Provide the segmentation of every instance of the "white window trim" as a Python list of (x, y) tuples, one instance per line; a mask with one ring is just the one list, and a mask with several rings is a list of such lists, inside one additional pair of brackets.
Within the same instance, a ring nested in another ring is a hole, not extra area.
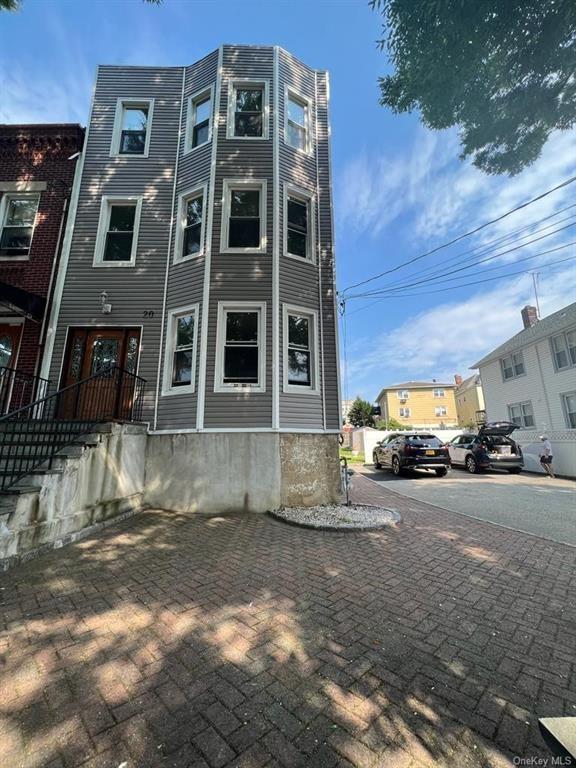
[(562, 404), (562, 408), (566, 426), (567, 429), (573, 430), (575, 428), (570, 425), (569, 418), (567, 400), (568, 397), (576, 397), (576, 390), (565, 392), (560, 394)]
[(448, 416), (448, 410), (446, 406), (436, 406), (435, 409), (435, 416), (439, 418)]
[[(287, 85), (285, 85), (284, 94), (284, 144), (296, 152), (310, 156), (313, 154), (312, 129), (312, 111), (313, 107), (311, 99)], [(306, 122), (305, 126), (306, 136), (306, 145), (304, 149), (294, 146), (288, 142), (288, 102), (289, 98), (293, 98), (293, 100), (303, 102), (306, 108)]]
[[(411, 414), (411, 411), (409, 407), (400, 407), (399, 410), (399, 417), (402, 418), (410, 418)], [(404, 413), (401, 412), (404, 411)]]
[[(443, 388), (437, 388), (433, 389), (433, 397), (436, 398), (444, 398), (445, 396), (445, 389)], [(442, 394), (437, 394), (437, 393), (441, 393)]]
[[(576, 367), (576, 363), (572, 363), (568, 341), (567, 334), (571, 332), (576, 332), (576, 328), (569, 328), (564, 331), (555, 334), (549, 338), (549, 342), (553, 365), (555, 372), (563, 372)], [(556, 353), (554, 347), (554, 339), (558, 337), (562, 337), (567, 357), (567, 365), (562, 367), (557, 366)]]
[[(318, 320), (318, 312), (312, 309), (294, 305), (287, 304), (283, 304), (283, 393), (308, 394), (320, 394), (319, 345), (318, 331), (319, 327)], [(309, 339), (311, 358), (311, 382), (310, 386), (294, 385), (289, 383), (288, 376), (288, 344), (289, 340), (288, 329), (288, 315), (295, 315), (304, 316), (309, 318)]]
[[(267, 223), (266, 219), (267, 201), (267, 181), (264, 179), (255, 179), (246, 178), (242, 179), (224, 179), (223, 185), (222, 208), (221, 236), (220, 253), (252, 254), (265, 254), (267, 249)], [(238, 187), (243, 187), (247, 189), (256, 189), (260, 191), (260, 247), (254, 248), (246, 248), (228, 247), (229, 225), (229, 221), (231, 206), (231, 190)]]
[(396, 397), (401, 400), (404, 399), (409, 399), (409, 391), (407, 390), (397, 390), (396, 393)]
[[(500, 360), (501, 375), (503, 382), (507, 382), (511, 381), (515, 379), (526, 375), (526, 367), (522, 350), (519, 350), (515, 352), (511, 352), (508, 354), (503, 356)], [(509, 357), (512, 361), (513, 367), (513, 375), (507, 379), (504, 375), (504, 360), (508, 359)], [(515, 355), (519, 355), (521, 358), (523, 369), (523, 373), (517, 374), (514, 369), (514, 361), (513, 359)]]
[[(187, 110), (184, 154), (188, 154), (208, 144), (212, 141), (214, 106), (214, 85), (212, 84), (196, 92), (189, 97), (187, 103)], [(208, 130), (208, 137), (206, 141), (192, 148), (193, 130), (194, 126), (192, 121), (195, 113), (194, 103), (201, 100), (205, 96), (209, 96), (210, 100), (210, 108)]]
[(38, 221), (38, 215), (40, 204), (40, 199), (41, 195), (37, 192), (10, 192), (2, 195), (0, 202), (0, 236), (2, 235), (5, 224), (5, 218), (7, 214), (7, 210), (9, 201), (14, 198), (31, 198), (37, 200), (37, 207), (31, 234), (30, 243), (28, 250), (28, 254), (24, 255), (14, 256), (0, 255), (0, 261), (5, 262), (29, 261), (33, 243), (35, 231)]
[[(226, 138), (241, 141), (260, 141), (269, 139), (269, 80), (263, 79), (261, 80), (249, 78), (245, 79), (241, 78), (232, 78), (228, 80), (228, 98), (227, 121), (227, 129)], [(236, 91), (237, 87), (242, 88), (254, 87), (263, 89), (263, 96), (262, 105), (263, 115), (262, 136), (236, 136), (234, 132), (235, 128), (235, 122), (234, 117), (235, 113)]]
[[(129, 268), (135, 266), (143, 196), (123, 195), (115, 195), (113, 196), (102, 196), (97, 235), (94, 253), (93, 266), (101, 268)], [(107, 228), (109, 221), (111, 205), (116, 203), (122, 204), (127, 202), (135, 202), (136, 206), (131, 254), (131, 261), (103, 261)]]
[[(203, 184), (182, 192), (178, 197), (177, 220), (175, 239), (173, 263), (177, 264), (197, 259), (204, 256), (205, 250), (205, 238), (207, 211), (207, 184)], [(183, 242), (183, 235), (185, 226), (186, 206), (187, 201), (198, 196), (203, 196), (203, 205), (201, 229), (200, 240), (200, 249), (198, 253), (182, 256), (181, 253)]]
[[(190, 394), (195, 392), (196, 365), (197, 359), (198, 320), (199, 318), (199, 303), (188, 306), (176, 308), (168, 311), (167, 318), (166, 349), (165, 347), (163, 378), (162, 396)], [(187, 385), (175, 387), (172, 384), (173, 362), (176, 344), (176, 335), (177, 319), (186, 315), (194, 315), (194, 325), (193, 348), (191, 372), (191, 383)]]
[[(116, 101), (116, 106), (112, 138), (110, 150), (110, 157), (116, 157), (132, 159), (136, 159), (147, 158), (149, 154), (149, 149), (152, 127), (152, 123), (154, 107), (154, 98), (120, 97)], [(128, 154), (120, 153), (120, 144), (122, 128), (122, 120), (124, 108), (136, 107), (148, 104), (148, 114), (144, 152), (143, 154)]]
[[(284, 256), (294, 259), (300, 263), (316, 264), (316, 242), (315, 219), (315, 195), (311, 192), (287, 182), (284, 183), (283, 207), (283, 252)], [(293, 197), (307, 203), (308, 207), (308, 254), (305, 258), (288, 252), (288, 197)]]
[[(216, 340), (216, 350), (214, 388), (214, 393), (232, 393), (245, 392), (262, 393), (266, 392), (266, 302), (238, 301), (234, 302), (220, 301), (218, 305), (218, 314)], [(259, 361), (259, 384), (227, 384), (223, 383), (224, 365), (224, 345), (226, 333), (226, 326), (225, 319), (227, 311), (258, 311), (258, 339)]]
[(513, 403), (507, 405), (509, 420), (511, 423), (512, 421), (511, 409), (515, 407), (520, 407), (522, 420), (524, 423), (524, 413), (521, 406), (529, 405), (530, 407), (533, 423), (534, 424), (528, 426), (523, 423), (517, 426), (517, 428), (524, 429), (535, 429), (536, 425), (536, 421), (532, 401), (530, 400), (526, 401), (521, 401)]

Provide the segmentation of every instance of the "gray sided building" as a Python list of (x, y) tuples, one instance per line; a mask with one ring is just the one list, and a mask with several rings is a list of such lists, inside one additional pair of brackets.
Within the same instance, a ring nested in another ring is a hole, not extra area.
[[(98, 72), (82, 161), (79, 166), (42, 373), (63, 387), (74, 383), (113, 363), (146, 379), (142, 418), (149, 423), (148, 473), (164, 507), (190, 509), (207, 486), (219, 497), (212, 508), (268, 508), (278, 503), (310, 503), (332, 500), (337, 492), (337, 436), (340, 424), (327, 72), (313, 70), (279, 47), (224, 46), (189, 67), (150, 67), (100, 66)], [(194, 480), (180, 489), (186, 476)]]

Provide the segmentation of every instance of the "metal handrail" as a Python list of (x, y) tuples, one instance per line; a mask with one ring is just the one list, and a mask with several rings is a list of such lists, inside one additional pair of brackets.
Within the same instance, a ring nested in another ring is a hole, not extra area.
[(0, 414), (6, 414), (27, 406), (36, 399), (44, 397), (49, 394), (53, 383), (48, 379), (35, 375), (30, 374), (5, 366), (0, 366)]
[(0, 491), (5, 490), (42, 465), (51, 470), (53, 461), (59, 451), (73, 443), (81, 436), (91, 431), (97, 424), (112, 420), (131, 421), (140, 421), (142, 417), (143, 397), (146, 380), (115, 365), (111, 365), (86, 378), (60, 389), (0, 418)]

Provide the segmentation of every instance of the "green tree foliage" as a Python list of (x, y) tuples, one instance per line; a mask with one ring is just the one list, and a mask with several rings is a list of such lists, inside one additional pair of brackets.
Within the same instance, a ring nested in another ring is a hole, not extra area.
[(369, 402), (357, 396), (348, 412), (348, 419), (352, 425), (358, 427), (374, 425), (373, 408)]
[(395, 73), (380, 78), (381, 104), (398, 113), (420, 111), (422, 122), (431, 129), (444, 129), (458, 125), (461, 144), (461, 158), (471, 157), (474, 164), (486, 173), (515, 175), (537, 159), (553, 130), (568, 130), (576, 124), (576, 2), (572, 0), (371, 0), (370, 4), (383, 16), (384, 38), (377, 43), (388, 55)]
[(396, 419), (392, 417), (387, 419), (380, 419), (376, 424), (376, 428), (380, 430), (410, 430), (413, 428), (409, 425), (407, 425), (396, 420)]

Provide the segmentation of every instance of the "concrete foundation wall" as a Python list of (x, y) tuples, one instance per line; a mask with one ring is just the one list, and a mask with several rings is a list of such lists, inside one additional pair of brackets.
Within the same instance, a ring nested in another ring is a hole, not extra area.
[(281, 506), (310, 505), (337, 501), (339, 489), (338, 444), (336, 435), (279, 433), (188, 433), (190, 434), (150, 435), (148, 439), (145, 502), (147, 506), (186, 512), (221, 513), (240, 510), (258, 512), (276, 509)]
[(135, 510), (142, 506), (143, 499), (147, 434), (145, 426), (111, 424), (104, 427), (105, 431), (100, 432), (97, 446), (84, 448), (75, 458), (55, 459), (53, 467), (61, 472), (30, 476), (26, 484), (39, 486), (39, 490), (3, 497), (0, 509), (0, 562), (20, 558), (36, 551), (63, 543), (76, 533), (109, 519)]

